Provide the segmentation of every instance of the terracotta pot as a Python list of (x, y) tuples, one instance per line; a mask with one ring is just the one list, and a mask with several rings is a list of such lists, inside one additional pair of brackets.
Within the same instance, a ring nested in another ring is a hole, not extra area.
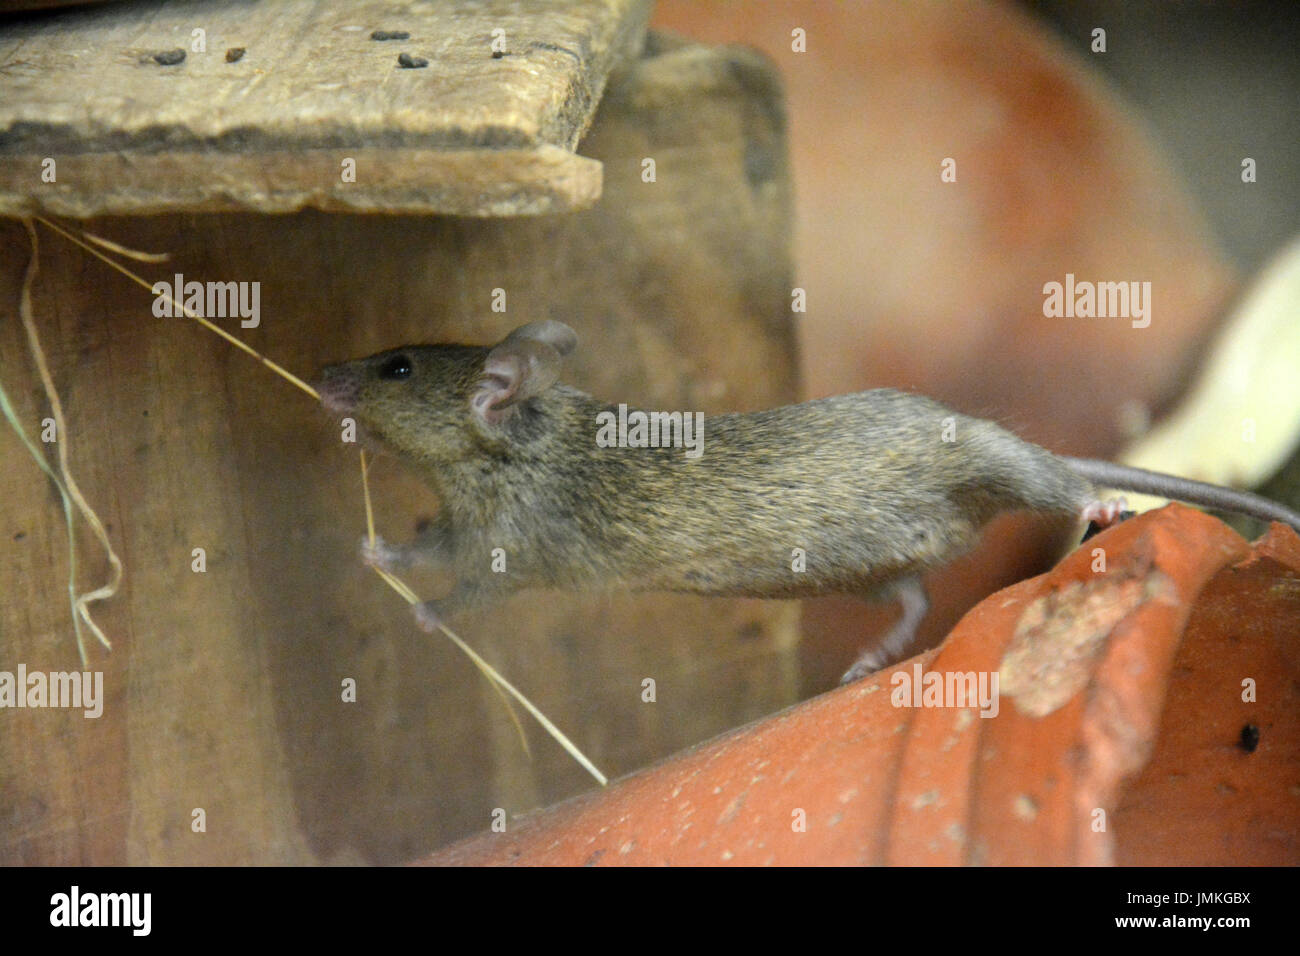
[[(1278, 864), (1299, 862), (1295, 808), (1297, 743), (1300, 739), (1300, 536), (1278, 524), (1253, 547), (1216, 519), (1180, 505), (1131, 519), (1087, 542), (1049, 573), (1004, 589), (970, 611), (938, 649), (712, 741), (610, 786), (453, 845), (422, 861), (427, 864), (644, 865), (776, 864)], [(900, 683), (919, 672), (997, 674), (999, 692), (987, 718), (975, 707), (899, 706)], [(1243, 702), (1243, 681), (1254, 681), (1256, 702)]]

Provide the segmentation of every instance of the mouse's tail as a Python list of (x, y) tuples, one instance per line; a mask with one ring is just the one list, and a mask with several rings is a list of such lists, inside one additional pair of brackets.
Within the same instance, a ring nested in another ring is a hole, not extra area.
[(1061, 458), (1072, 471), (1099, 486), (1174, 499), (1209, 508), (1241, 514), (1265, 521), (1278, 521), (1289, 525), (1300, 533), (1300, 513), (1262, 496), (1198, 481), (1099, 460), (1067, 457)]

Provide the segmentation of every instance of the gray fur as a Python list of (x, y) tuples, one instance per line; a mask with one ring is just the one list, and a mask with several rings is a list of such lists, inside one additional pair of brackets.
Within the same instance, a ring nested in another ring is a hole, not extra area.
[[(592, 588), (608, 587), (793, 599), (843, 591), (868, 596), (971, 548), (988, 519), (1011, 508), (1075, 514), (1088, 502), (1092, 488), (1047, 451), (1021, 440), (993, 423), (960, 415), (928, 398), (882, 389), (750, 413), (706, 417), (702, 458), (691, 460), (678, 448), (601, 448), (596, 443), (598, 413), (616, 408), (561, 384), (519, 403), (501, 422), (487, 422), (470, 408), (481, 382), (489, 348), (418, 345), (327, 368), (320, 385), (327, 403), (354, 416), (367, 432), (417, 470), (444, 503), (439, 516), (408, 557), (449, 564), (460, 577), (457, 591), (437, 609), (446, 614), (499, 595), (531, 587)], [(407, 356), (414, 370), (404, 381), (384, 381), (376, 372), (395, 355)], [(492, 549), (505, 549), (508, 574), (491, 572)], [(806, 571), (791, 570), (795, 548), (806, 552)]]

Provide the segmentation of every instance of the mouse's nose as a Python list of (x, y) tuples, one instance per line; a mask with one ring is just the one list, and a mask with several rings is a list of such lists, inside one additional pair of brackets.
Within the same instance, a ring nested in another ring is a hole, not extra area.
[(361, 380), (354, 368), (347, 364), (327, 366), (323, 369), (314, 386), (320, 394), (322, 404), (332, 412), (349, 412), (354, 410), (358, 400)]

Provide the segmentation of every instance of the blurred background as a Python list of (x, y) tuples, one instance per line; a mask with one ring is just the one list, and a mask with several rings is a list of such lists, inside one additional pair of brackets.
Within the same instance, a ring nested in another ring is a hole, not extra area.
[[(1300, 5), (1279, 0), (1168, 2), (1105, 0), (1023, 0), (1022, 8), (1048, 25), (1078, 56), (1087, 57), (1091, 30), (1100, 24), (1112, 29), (1123, 39), (1104, 55), (1087, 60), (1137, 110), (1210, 223), (1212, 231), (1235, 266), (1251, 274), (1294, 235), (1300, 222), (1300, 157), (1291, 146), (1300, 132), (1295, 105), (1300, 95)], [(1266, 171), (1251, 190), (1240, 190), (1236, 170), (1242, 154), (1252, 155)]]

